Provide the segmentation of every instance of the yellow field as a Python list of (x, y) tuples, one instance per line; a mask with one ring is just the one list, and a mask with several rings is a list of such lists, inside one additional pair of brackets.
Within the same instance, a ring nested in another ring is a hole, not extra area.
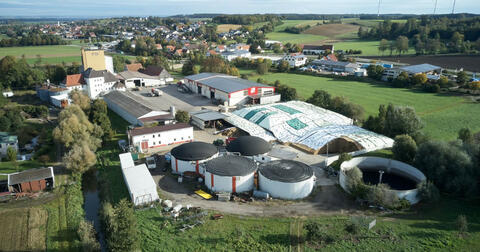
[(227, 32), (231, 30), (232, 29), (237, 29), (241, 27), (241, 25), (231, 24), (222, 24), (217, 26), (217, 32), (220, 33)]

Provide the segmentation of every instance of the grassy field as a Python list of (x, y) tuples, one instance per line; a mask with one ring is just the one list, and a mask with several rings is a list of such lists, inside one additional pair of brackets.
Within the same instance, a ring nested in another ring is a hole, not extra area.
[[(421, 117), (425, 124), (424, 132), (436, 139), (451, 140), (456, 138), (458, 132), (461, 128), (468, 127), (476, 132), (480, 130), (480, 104), (471, 102), (461, 97), (419, 92), (414, 90), (397, 88), (392, 88), (385, 85), (378, 85), (361, 82), (352, 81), (336, 80), (329, 78), (319, 77), (304, 75), (281, 73), (271, 73), (260, 77), (272, 83), (278, 79), (282, 83), (296, 88), (299, 95), (305, 99), (309, 97), (315, 90), (320, 89), (327, 91), (334, 96), (343, 96), (347, 98), (352, 102), (360, 105), (365, 109), (366, 115), (377, 115), (379, 104), (385, 104), (392, 103), (396, 105), (409, 106), (414, 107), (417, 113)], [(255, 80), (260, 76), (251, 76), (250, 80)]]
[[(373, 56), (382, 55), (378, 49), (379, 43), (381, 41), (363, 41), (357, 40), (359, 41), (350, 41), (338, 42), (334, 43), (335, 49), (336, 50), (350, 50), (348, 49), (362, 50), (362, 54), (359, 55), (362, 56)], [(407, 53), (408, 54), (415, 54), (415, 50), (411, 47)], [(388, 56), (390, 53), (388, 50), (383, 53)], [(394, 50), (393, 54), (395, 55), (397, 54)]]
[(274, 32), (268, 33), (267, 32), (266, 37), (270, 40), (275, 40), (280, 41), (283, 43), (288, 43), (286, 42), (297, 44), (311, 43), (316, 44), (320, 43), (323, 40), (327, 37), (317, 35), (309, 34), (297, 34), (282, 32), (288, 27), (297, 26), (297, 27), (309, 25), (314, 26), (319, 22), (323, 22), (320, 20), (284, 20), (282, 25), (276, 26)]
[(217, 26), (217, 33), (221, 33), (230, 31), (231, 29), (236, 30), (234, 29), (238, 29), (242, 27), (242, 25), (232, 24), (221, 24)]
[(354, 39), (358, 38), (358, 37), (357, 33), (360, 26), (356, 25), (348, 24), (322, 24), (324, 25), (320, 25), (312, 27), (303, 32), (306, 34), (318, 35), (326, 37), (330, 39)]
[(26, 59), (29, 64), (34, 64), (37, 60), (37, 55), (40, 55), (42, 59), (42, 64), (60, 64), (63, 62), (67, 63), (76, 62), (80, 62), (80, 42), (74, 42), (77, 44), (67, 45), (41, 46), (12, 47), (8, 47), (0, 48), (0, 58), (3, 58), (4, 56), (11, 55), (17, 57), (22, 57), (24, 54)]

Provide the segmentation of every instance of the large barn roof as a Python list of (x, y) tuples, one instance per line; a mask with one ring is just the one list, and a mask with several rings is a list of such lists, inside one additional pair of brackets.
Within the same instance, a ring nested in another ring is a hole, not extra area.
[(193, 80), (201, 84), (229, 93), (235, 92), (243, 90), (254, 87), (270, 87), (265, 85), (247, 80), (246, 80), (232, 76), (222, 74), (212, 73), (202, 73), (194, 75), (186, 76), (185, 79)]
[(299, 182), (309, 179), (313, 176), (313, 169), (309, 166), (303, 163), (297, 161), (289, 160), (278, 160), (265, 163), (261, 164), (259, 167), (259, 172), (265, 177), (272, 180), (277, 181), (290, 183)]
[[(120, 91), (114, 90), (105, 95), (104, 94), (104, 98), (107, 102), (113, 102), (119, 107), (128, 112), (128, 113), (136, 118), (139, 118), (153, 111), (157, 111), (149, 104), (150, 103), (141, 97), (126, 91)], [(165, 111), (163, 114), (167, 114)]]
[(257, 169), (255, 162), (251, 159), (244, 157), (232, 155), (225, 155), (227, 156), (222, 156), (211, 160), (206, 163), (206, 171), (219, 176), (244, 176), (249, 174), (253, 172)]
[(53, 168), (49, 167), (45, 168), (32, 169), (24, 171), (11, 174), (9, 174), (8, 179), (8, 185), (13, 185), (31, 181), (41, 180), (43, 179), (52, 178), (53, 176)]
[(186, 143), (176, 147), (171, 150), (171, 154), (177, 159), (187, 161), (193, 161), (207, 159), (218, 153), (218, 149), (215, 145), (203, 142), (189, 142), (191, 143)]
[(401, 67), (399, 68), (402, 70), (413, 74), (430, 72), (433, 71), (437, 71), (442, 69), (441, 67), (429, 64), (421, 64), (417, 65), (413, 65)]
[(296, 101), (272, 104), (252, 107), (241, 109), (229, 114), (225, 120), (247, 132), (251, 135), (261, 137), (267, 141), (276, 140), (283, 142), (296, 143), (301, 144), (315, 150), (322, 148), (325, 144), (335, 139), (345, 137), (349, 138), (358, 143), (367, 150), (373, 150), (386, 148), (393, 146), (393, 140), (389, 138), (352, 125), (353, 121), (351, 119), (339, 114), (304, 102)]

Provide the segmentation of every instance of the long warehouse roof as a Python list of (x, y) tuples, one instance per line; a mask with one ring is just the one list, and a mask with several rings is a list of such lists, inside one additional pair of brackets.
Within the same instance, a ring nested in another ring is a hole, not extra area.
[(201, 73), (194, 75), (186, 76), (185, 79), (192, 80), (204, 85), (229, 93), (235, 92), (243, 90), (254, 87), (271, 87), (266, 85), (265, 85), (236, 77), (222, 74), (212, 73)]
[[(141, 97), (133, 94), (127, 91), (120, 91), (116, 90), (110, 92), (102, 97), (107, 101), (107, 105), (109, 101), (115, 103), (119, 107), (125, 111), (127, 111), (131, 115), (137, 118), (139, 118), (155, 110), (151, 104), (147, 101)], [(163, 112), (164, 114), (168, 114), (167, 112)]]

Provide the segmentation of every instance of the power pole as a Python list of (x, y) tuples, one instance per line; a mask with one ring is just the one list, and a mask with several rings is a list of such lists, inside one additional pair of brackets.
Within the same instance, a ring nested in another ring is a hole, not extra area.
[(456, 2), (456, 0), (454, 0), (452, 10), (452, 14), (454, 14)]
[(377, 17), (379, 17), (380, 10), (381, 0), (378, 0), (378, 4)]
[(437, 14), (436, 13), (437, 5), (438, 0), (435, 0), (435, 3), (433, 15)]

